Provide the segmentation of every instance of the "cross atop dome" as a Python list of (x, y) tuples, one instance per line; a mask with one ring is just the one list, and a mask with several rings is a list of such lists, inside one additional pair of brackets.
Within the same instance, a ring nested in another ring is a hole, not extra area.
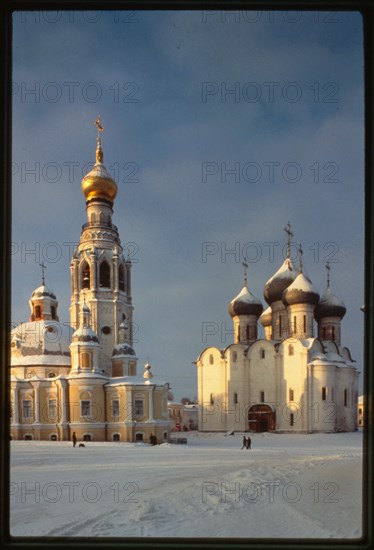
[(287, 258), (290, 259), (290, 255), (291, 239), (294, 236), (291, 229), (291, 225), (289, 221), (284, 229), (287, 235)]
[(38, 265), (41, 267), (42, 273), (42, 285), (45, 285), (45, 274), (44, 272), (47, 267), (44, 263), (44, 261), (43, 261)]
[(302, 273), (302, 270), (303, 266), (302, 261), (303, 251), (301, 243), (300, 242), (299, 247), (300, 261), (300, 265), (299, 272)]
[(331, 286), (330, 285), (330, 273), (331, 269), (329, 261), (328, 260), (325, 266), (326, 267), (327, 281), (327, 287)]
[(101, 142), (100, 133), (104, 131), (104, 127), (102, 126), (101, 121), (100, 115), (98, 115), (98, 117), (93, 123), (96, 127), (98, 132), (97, 139), (96, 160), (97, 163), (102, 163), (103, 161), (103, 152), (101, 148)]
[(242, 264), (242, 265), (244, 269), (244, 286), (247, 286), (247, 271), (248, 265), (245, 260), (244, 258)]

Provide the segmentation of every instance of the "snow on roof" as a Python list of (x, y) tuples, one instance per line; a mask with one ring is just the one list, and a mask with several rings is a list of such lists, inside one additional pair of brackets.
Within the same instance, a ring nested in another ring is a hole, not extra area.
[(56, 366), (71, 366), (71, 360), (70, 356), (41, 354), (42, 355), (27, 355), (16, 357), (11, 357), (11, 366), (49, 366), (47, 365)]
[(328, 286), (322, 296), (320, 300), (319, 304), (323, 304), (337, 306), (344, 306), (344, 305), (343, 301), (338, 298), (332, 291), (330, 286)]
[(49, 362), (56, 364), (56, 360), (51, 357), (58, 357), (61, 362), (65, 364), (70, 362), (69, 339), (69, 328), (55, 320), (39, 320), (20, 324), (11, 331), (11, 362), (17, 359), (19, 361), (23, 356), (29, 360), (31, 356), (42, 356), (46, 355), (49, 358), (42, 361)]
[(110, 378), (106, 386), (127, 385), (137, 385), (135, 386), (143, 385), (141, 386), (155, 385), (160, 386), (165, 385), (165, 382), (152, 378), (152, 380), (146, 380), (142, 377), (138, 376), (124, 376), (120, 377)]
[(232, 304), (237, 301), (239, 301), (251, 304), (261, 304), (261, 301), (254, 296), (248, 289), (247, 286), (243, 286), (242, 290), (240, 292), (230, 303)]
[(273, 281), (274, 279), (287, 278), (292, 277), (292, 274), (295, 274), (295, 270), (291, 260), (292, 259), (286, 258), (279, 268), (274, 274), (272, 277), (270, 277), (266, 284), (267, 285)]
[(286, 291), (287, 292), (291, 291), (292, 290), (297, 290), (308, 293), (313, 293), (318, 294), (318, 292), (314, 286), (309, 278), (302, 272), (297, 275), (297, 276), (293, 282), (289, 285)]
[(56, 300), (56, 296), (54, 292), (43, 284), (36, 289), (32, 292), (31, 298), (36, 298), (40, 297), (47, 296)]

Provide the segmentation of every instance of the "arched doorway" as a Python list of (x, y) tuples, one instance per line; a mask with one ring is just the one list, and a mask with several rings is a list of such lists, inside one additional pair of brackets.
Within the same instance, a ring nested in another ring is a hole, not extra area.
[(275, 431), (275, 411), (271, 405), (263, 404), (258, 404), (253, 406), (249, 408), (248, 416), (249, 430), (255, 432), (260, 432)]

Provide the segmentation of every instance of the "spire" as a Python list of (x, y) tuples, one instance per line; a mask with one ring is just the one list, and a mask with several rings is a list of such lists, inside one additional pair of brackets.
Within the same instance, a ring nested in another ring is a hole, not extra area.
[(330, 286), (330, 271), (331, 269), (329, 261), (328, 260), (325, 266), (326, 267), (327, 283), (327, 288), (331, 287)]
[(47, 266), (45, 265), (43, 261), (41, 262), (43, 263), (39, 263), (40, 268), (41, 266), (42, 272), (42, 284), (44, 287), (45, 283), (45, 275), (44, 270), (45, 270)]
[(290, 255), (291, 239), (293, 236), (293, 234), (291, 230), (291, 225), (289, 221), (284, 229), (284, 230), (287, 234), (287, 258), (290, 259)]
[(300, 242), (299, 246), (300, 262), (299, 273), (302, 273), (303, 272), (302, 267), (303, 267), (302, 264), (302, 260), (303, 252), (301, 243)]
[(96, 163), (102, 163), (103, 161), (103, 152), (101, 147), (101, 143), (100, 132), (101, 132), (105, 131), (101, 123), (100, 115), (98, 115), (98, 117), (93, 123), (97, 128), (98, 134), (97, 138), (96, 159)]
[(244, 269), (244, 285), (246, 288), (247, 284), (247, 271), (248, 265), (245, 260), (245, 258), (242, 263), (242, 265)]

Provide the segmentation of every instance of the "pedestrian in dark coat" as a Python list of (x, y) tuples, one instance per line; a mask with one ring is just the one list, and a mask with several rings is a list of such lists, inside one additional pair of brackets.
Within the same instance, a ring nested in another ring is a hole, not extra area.
[(72, 435), (73, 447), (77, 446), (76, 445), (77, 441), (76, 433), (74, 431)]
[(242, 451), (242, 449), (247, 447), (247, 440), (246, 436), (243, 436), (243, 444), (241, 449)]
[(246, 449), (251, 449), (251, 438), (248, 436), (246, 443)]

